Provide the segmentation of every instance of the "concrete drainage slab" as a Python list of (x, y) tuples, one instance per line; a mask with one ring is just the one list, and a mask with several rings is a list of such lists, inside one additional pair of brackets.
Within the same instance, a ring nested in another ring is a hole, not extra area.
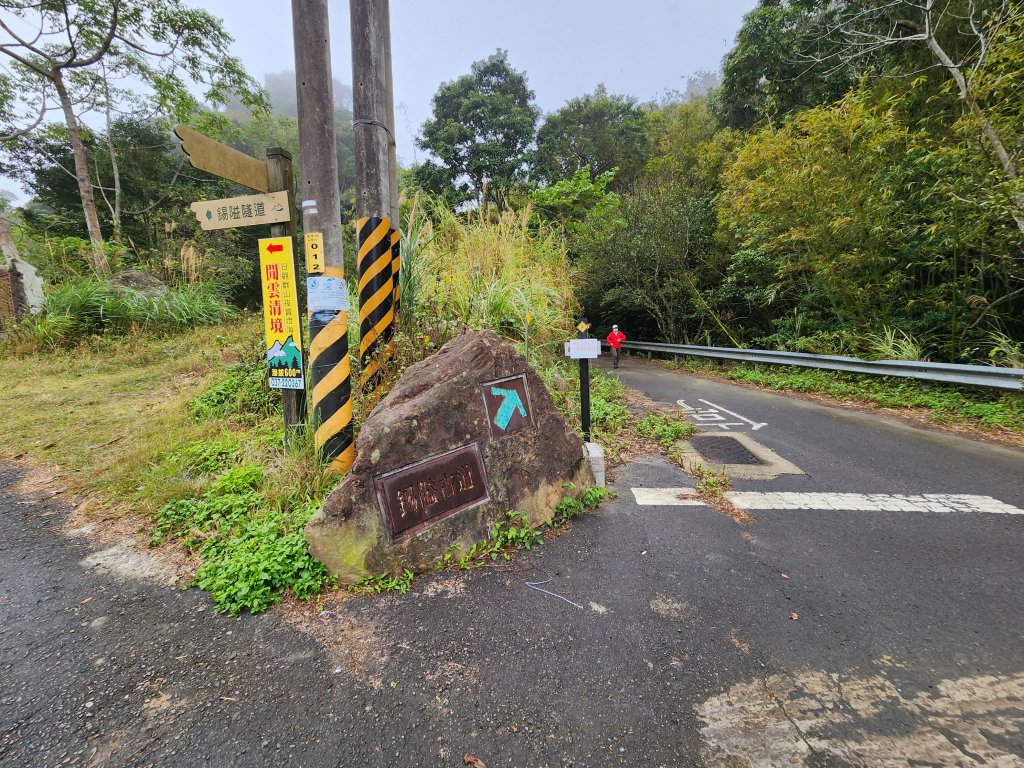
[(736, 439), (734, 435), (706, 434), (701, 434), (690, 437), (690, 444), (703, 456), (709, 461), (717, 464), (730, 465), (764, 465), (766, 462), (755, 454), (746, 446)]
[(674, 447), (680, 454), (684, 464), (697, 463), (716, 472), (725, 472), (730, 478), (750, 480), (770, 480), (786, 474), (804, 474), (798, 467), (744, 433), (726, 432), (701, 433), (677, 442)]

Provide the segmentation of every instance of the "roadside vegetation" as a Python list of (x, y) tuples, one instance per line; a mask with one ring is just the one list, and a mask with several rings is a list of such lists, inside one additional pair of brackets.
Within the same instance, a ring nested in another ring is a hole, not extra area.
[[(0, 374), (0, 384), (9, 392), (0, 414), (18, 432), (3, 453), (57, 464), (70, 492), (90, 495), (93, 517), (132, 516), (139, 520), (154, 547), (179, 546), (190, 556), (195, 572), (190, 584), (208, 591), (217, 609), (232, 614), (266, 609), (290, 593), (302, 600), (333, 584), (324, 567), (306, 553), (302, 528), (340, 479), (317, 462), (308, 431), (285, 438), (278, 394), (267, 388), (260, 318), (254, 315), (208, 327), (166, 326), (157, 333), (141, 321), (116, 323), (110, 312), (122, 295), (95, 280), (83, 280), (50, 292), (46, 323), (61, 309), (78, 330), (66, 337), (70, 343), (44, 344), (13, 332), (2, 347), (18, 364)], [(388, 386), (407, 368), (467, 329), (492, 328), (525, 352), (526, 312), (531, 313), (530, 357), (569, 420), (579, 426), (579, 372), (562, 359), (561, 342), (569, 336), (575, 311), (566, 250), (557, 231), (541, 237), (526, 217), (508, 214), (494, 219), (459, 217), (442, 210), (437, 218), (421, 221), (422, 248), (408, 248), (404, 322), (395, 361), (386, 368)], [(458, 566), (467, 567), (537, 544), (541, 536), (513, 513), (494, 527), (489, 540), (460, 557)], [(629, 416), (621, 401), (625, 388), (613, 379), (596, 376), (594, 390), (595, 431), (609, 441), (625, 428)], [(601, 498), (582, 490), (567, 495), (555, 518), (563, 523)], [(361, 582), (356, 592), (408, 589), (409, 578), (397, 573)], [(363, 416), (375, 405), (356, 394), (355, 411)], [(54, 423), (37, 417), (59, 403)], [(205, 296), (202, 285), (182, 290)]]
[(692, 358), (684, 363), (664, 362), (667, 369), (741, 382), (775, 390), (826, 396), (842, 402), (862, 404), (880, 408), (900, 410), (923, 409), (936, 424), (965, 427), (992, 434), (1024, 437), (1024, 391), (1007, 391), (925, 382), (902, 378), (871, 376), (859, 374), (782, 366), (756, 366), (739, 362), (703, 360)]

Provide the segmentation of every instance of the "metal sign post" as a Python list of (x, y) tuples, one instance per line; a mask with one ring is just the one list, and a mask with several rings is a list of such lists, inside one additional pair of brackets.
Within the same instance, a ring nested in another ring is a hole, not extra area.
[[(582, 430), (584, 442), (590, 443), (591, 437), (590, 379), (589, 370), (589, 358), (581, 357), (579, 361), (580, 371), (581, 411)], [(577, 325), (578, 339), (588, 339), (590, 325), (585, 317)]]

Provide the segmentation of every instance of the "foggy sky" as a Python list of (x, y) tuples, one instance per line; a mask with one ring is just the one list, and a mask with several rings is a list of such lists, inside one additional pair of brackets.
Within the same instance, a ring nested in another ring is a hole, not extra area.
[[(391, 0), (393, 66), (399, 160), (405, 165), (423, 157), (412, 140), (430, 114), (430, 100), (440, 84), (468, 73), (471, 63), (494, 53), (499, 48), (508, 49), (511, 66), (525, 72), (542, 111), (548, 113), (604, 82), (609, 92), (632, 95), (643, 101), (656, 100), (672, 89), (685, 90), (687, 76), (702, 70), (717, 70), (725, 53), (731, 48), (743, 15), (754, 7), (757, 0), (635, 0), (631, 3), (604, 0)], [(205, 8), (221, 18), (235, 40), (231, 50), (261, 84), (265, 73), (294, 69), (290, 0), (190, 0), (191, 5)], [(352, 82), (348, 2), (330, 1), (331, 44), (334, 77), (347, 84)]]
[[(542, 111), (549, 112), (604, 83), (610, 93), (632, 94), (642, 101), (657, 99), (671, 89), (685, 90), (686, 77), (700, 70), (716, 70), (733, 42), (743, 15), (754, 7), (757, 0), (635, 0), (631, 3), (590, 0), (391, 0), (392, 45), (398, 148), (401, 161), (407, 165), (421, 155), (412, 140), (430, 114), (430, 100), (440, 84), (468, 73), (471, 63), (506, 48), (513, 68), (525, 71)], [(261, 83), (264, 73), (294, 69), (290, 2), (283, 0), (191, 0), (222, 18), (235, 41), (231, 49)], [(352, 83), (348, 2), (330, 1), (331, 42), (334, 77), (345, 83)]]

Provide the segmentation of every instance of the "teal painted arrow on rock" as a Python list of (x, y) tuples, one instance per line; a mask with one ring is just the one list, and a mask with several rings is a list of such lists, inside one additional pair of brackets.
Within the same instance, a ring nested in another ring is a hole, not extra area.
[(495, 418), (495, 423), (501, 430), (505, 430), (516, 410), (525, 418), (527, 414), (524, 406), (517, 391), (513, 389), (505, 389), (497, 387), (491, 387), (491, 391), (492, 395), (505, 398), (502, 403)]

